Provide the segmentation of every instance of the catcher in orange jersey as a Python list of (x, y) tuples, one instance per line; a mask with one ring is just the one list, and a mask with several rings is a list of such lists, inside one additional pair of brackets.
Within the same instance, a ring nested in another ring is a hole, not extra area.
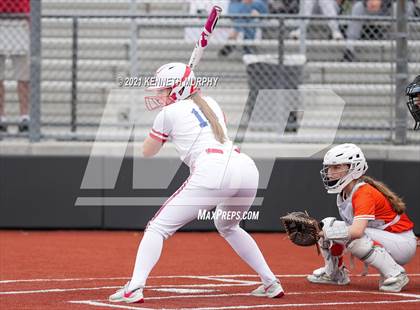
[(323, 163), (324, 167), (321, 171), (322, 180), (328, 192), (337, 194), (337, 203), (342, 222), (332, 217), (327, 218), (322, 221), (323, 226), (319, 243), (325, 262), (325, 266), (314, 271), (307, 279), (312, 283), (318, 283), (342, 285), (348, 284), (350, 280), (343, 264), (342, 257), (345, 249), (368, 265), (375, 267), (381, 275), (379, 290), (389, 292), (400, 292), (409, 281), (403, 265), (407, 263), (414, 257), (416, 250), (416, 238), (412, 230), (414, 225), (405, 213), (406, 206), (403, 201), (384, 184), (364, 175), (368, 167), (365, 157), (361, 149), (353, 144), (344, 144), (334, 147), (326, 153)]

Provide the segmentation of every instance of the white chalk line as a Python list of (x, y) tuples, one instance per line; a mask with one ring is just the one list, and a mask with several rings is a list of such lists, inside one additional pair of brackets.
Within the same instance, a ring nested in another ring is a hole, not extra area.
[[(380, 295), (384, 296), (388, 295), (400, 297), (408, 297), (415, 298), (420, 300), (420, 295), (413, 294), (397, 293), (393, 293), (369, 291), (351, 290), (342, 290), (336, 291), (313, 291), (305, 292), (307, 291), (293, 292), (286, 292), (286, 295), (290, 296), (291, 295), (316, 295), (339, 294), (367, 294)], [(158, 300), (171, 299), (194, 298), (204, 298), (227, 297), (246, 296), (254, 298), (250, 293), (220, 293), (218, 294), (214, 294), (192, 295), (178, 295), (162, 296), (146, 297), (146, 300)], [(91, 301), (101, 302), (105, 302), (108, 300), (92, 300)]]
[[(413, 294), (397, 293), (365, 292), (359, 291), (329, 291), (325, 292), (288, 292), (287, 295), (318, 294), (356, 293), (366, 293), (388, 295), (393, 295), (401, 297), (407, 297), (416, 298), (416, 300), (386, 301), (343, 302), (318, 303), (296, 304), (255, 305), (249, 306), (231, 306), (202, 308), (183, 308), (192, 310), (229, 309), (248, 309), (266, 307), (285, 307), (289, 306), (300, 307), (312, 306), (343, 305), (366, 304), (389, 303), (399, 303), (416, 302), (420, 301), (420, 295)], [(235, 286), (250, 286), (260, 282), (250, 281), (245, 281), (230, 279), (228, 278), (243, 277), (258, 277), (254, 275), (225, 275), (203, 276), (179, 275), (173, 276), (156, 276), (150, 278), (157, 278), (161, 279), (168, 278), (183, 278), (209, 280), (220, 281), (229, 283), (217, 284), (196, 284), (174, 285), (168, 285), (148, 286), (149, 289), (159, 288), (192, 287), (212, 287)], [(0, 292), (0, 294), (25, 294), (75, 291), (92, 290), (115, 289), (121, 286), (102, 286), (104, 287), (82, 288), (52, 289), (42, 290)], [(236, 294), (222, 294), (200, 295), (181, 295), (154, 297), (150, 297), (146, 299), (152, 300), (185, 298), (212, 298), (221, 297), (244, 296), (250, 296), (250, 293), (240, 293)], [(72, 281), (83, 281), (128, 279), (124, 277), (113, 277), (111, 278), (84, 278), (62, 279), (28, 279), (29, 282)], [(119, 305), (109, 304), (98, 301), (87, 300), (89, 301), (70, 301), (73, 303), (82, 303), (94, 306), (98, 306), (114, 308), (131, 309), (151, 309)], [(280, 277), (303, 277), (307, 275), (276, 275)], [(409, 276), (417, 276), (420, 274), (412, 274)]]
[[(184, 275), (162, 276), (149, 277), (161, 279), (170, 278), (181, 278), (196, 279), (226, 282), (222, 284), (211, 283), (201, 284), (174, 284), (147, 286), (148, 289), (165, 289), (188, 288), (190, 289), (195, 288), (209, 288), (230, 287), (251, 286), (259, 284), (261, 282), (230, 279), (228, 278), (241, 277), (258, 277), (254, 275), (245, 275), (243, 274), (239, 275), (216, 275), (204, 276)], [(106, 289), (117, 289), (122, 286), (103, 286), (101, 287), (64, 288), (57, 288), (30, 290), (0, 291), (0, 295), (32, 294), (53, 293), (77, 291), (101, 290)], [(55, 281), (61, 282), (74, 281), (79, 281), (84, 279), (82, 278), (69, 278), (65, 279), (28, 279), (25, 281), (38, 282), (46, 280), (46, 282)], [(112, 277), (110, 278), (83, 278), (89, 281), (101, 279), (102, 280), (129, 279), (128, 278), (118, 277)], [(306, 275), (276, 275), (279, 277), (306, 277)], [(420, 274), (409, 274), (409, 276), (416, 276)], [(10, 282), (14, 280), (6, 280)], [(372, 274), (371, 276), (376, 276)]]
[[(99, 281), (122, 280), (129, 280), (129, 277), (103, 277), (93, 278), (87, 277), (89, 278), (57, 278), (53, 279), (49, 278), (33, 279), (18, 279), (4, 280), (0, 280), (0, 284), (16, 283), (33, 282), (60, 282), (83, 281)], [(245, 278), (243, 277), (252, 278), (258, 278), (258, 276), (254, 274), (237, 274), (239, 275), (232, 274), (227, 275), (213, 275), (205, 276), (183, 275), (159, 276), (152, 276), (148, 279), (160, 279), (183, 278), (189, 278), (196, 279), (197, 277), (220, 278)], [(305, 277), (309, 274), (278, 274), (277, 277), (282, 278), (296, 278)], [(407, 276), (414, 277), (419, 277), (420, 273), (412, 273)], [(379, 277), (379, 274), (368, 274), (367, 277)], [(359, 274), (350, 274), (350, 276), (355, 277), (365, 277)]]
[(153, 308), (135, 307), (131, 306), (127, 306), (119, 304), (111, 304), (100, 302), (92, 301), (86, 300), (88, 301), (70, 301), (70, 303), (79, 304), (83, 304), (102, 307), (107, 307), (117, 309), (127, 309), (146, 310), (156, 310)]
[(25, 279), (5, 280), (0, 280), (0, 284), (16, 283), (35, 282), (61, 282), (82, 281), (99, 281), (120, 280), (127, 280), (130, 278), (128, 277), (111, 277), (95, 278), (91, 278), (87, 277), (89, 278), (57, 278), (53, 279), (48, 278), (40, 279)]
[[(330, 302), (314, 303), (310, 303), (276, 304), (269, 304), (245, 305), (223, 306), (219, 307), (181, 308), (171, 308), (174, 310), (211, 310), (234, 309), (249, 309), (269, 307), (271, 308), (296, 307), (330, 306), (350, 305), (375, 304), (388, 304), (405, 303), (409, 303), (420, 302), (419, 298), (412, 300), (405, 300), (391, 301), (387, 300), (373, 301), (342, 302)], [(119, 305), (96, 301), (87, 300), (85, 301), (70, 301), (70, 303), (85, 304), (95, 306), (100, 306), (113, 308), (132, 309), (150, 309), (130, 306)], [(219, 297), (217, 294), (213, 297)], [(199, 297), (197, 296), (193, 295), (193, 297)], [(234, 295), (232, 294), (225, 294), (228, 295)], [(235, 294), (238, 295), (244, 295), (242, 294)], [(152, 299), (151, 297), (146, 299)]]
[(149, 290), (161, 292), (165, 292), (181, 294), (192, 294), (207, 293), (211, 293), (219, 291), (220, 290), (208, 289), (191, 289), (173, 288), (157, 288), (153, 289), (149, 289)]
[[(92, 277), (87, 278), (64, 278), (60, 279), (60, 278), (51, 279), (47, 278), (43, 279), (26, 279), (4, 280), (0, 280), (0, 284), (16, 283), (33, 282), (60, 282), (83, 281), (98, 281), (121, 280), (129, 280), (129, 277), (98, 277), (96, 278)], [(165, 279), (180, 278), (203, 279), (207, 279), (216, 281), (231, 282), (252, 282), (250, 281), (239, 280), (229, 279), (217, 279), (220, 278), (226, 278), (231, 277), (235, 279), (236, 275), (211, 276), (181, 275), (174, 275), (170, 276), (152, 276), (148, 279)], [(257, 278), (259, 276), (253, 275), (238, 275), (241, 277), (253, 277)]]
[[(196, 308), (179, 308), (175, 310), (215, 310), (236, 309), (247, 309), (264, 308), (268, 307), (270, 308), (299, 307), (303, 307), (326, 306), (331, 306), (354, 305), (360, 305), (365, 304), (363, 305), (374, 304), (387, 304), (404, 303), (408, 303), (419, 302), (419, 300), (404, 300), (400, 301), (370, 301), (348, 302), (333, 302), (317, 303), (295, 304), (297, 303), (289, 304), (274, 304), (258, 305), (236, 306), (209, 307), (203, 308), (204, 307)], [(132, 308), (135, 309), (137, 308)]]
[(228, 283), (239, 283), (253, 285), (260, 284), (260, 282), (258, 281), (251, 281), (239, 280), (224, 278), (220, 278), (213, 276), (189, 276), (185, 278), (207, 280), (223, 282)]
[[(254, 278), (259, 278), (259, 276), (254, 274), (240, 274), (234, 275), (236, 274), (233, 274), (229, 275), (211, 275), (207, 277), (226, 278), (232, 277), (237, 278), (245, 278), (243, 277), (249, 278), (247, 277)], [(274, 275), (277, 277), (284, 278), (293, 278), (306, 277), (310, 274), (309, 273), (305, 274), (278, 274)], [(354, 277), (378, 277), (381, 275), (377, 273), (371, 273), (366, 275), (356, 274), (349, 273), (349, 276)], [(420, 273), (409, 273), (406, 275), (413, 277), (419, 277)], [(160, 276), (163, 277), (165, 276)]]
[[(76, 288), (54, 288), (48, 289), (30, 290), (8, 291), (0, 291), (0, 295), (7, 295), (26, 294), (49, 293), (61, 292), (78, 291), (98, 290), (107, 289), (118, 289), (122, 286), (104, 286), (102, 287), (94, 287), (88, 288), (90, 287)], [(176, 284), (170, 285), (172, 284), (149, 286), (145, 287), (148, 289), (161, 288), (211, 288), (226, 287), (230, 287), (251, 286), (256, 284), (242, 283), (227, 283), (225, 284)]]
[(32, 290), (16, 291), (0, 292), (0, 295), (7, 295), (28, 294), (49, 293), (67, 292), (76, 291), (89, 291), (94, 290), (113, 289), (117, 289), (122, 287), (120, 286), (103, 286), (105, 287), (100, 287), (80, 288), (70, 288), (62, 289), (56, 288), (41, 290)]

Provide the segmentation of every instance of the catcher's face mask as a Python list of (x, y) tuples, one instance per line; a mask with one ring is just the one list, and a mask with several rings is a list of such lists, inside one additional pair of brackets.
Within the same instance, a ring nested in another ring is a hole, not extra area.
[(323, 183), (326, 189), (332, 189), (336, 187), (338, 185), (342, 183), (344, 184), (347, 180), (350, 173), (351, 175), (351, 165), (349, 164), (341, 164), (337, 165), (324, 165), (323, 169), (320, 172)]
[(325, 154), (323, 162), (323, 168), (320, 172), (323, 183), (328, 193), (333, 194), (340, 193), (351, 181), (359, 178), (364, 175), (368, 167), (366, 160), (362, 151), (358, 146), (350, 143), (344, 143), (336, 146), (332, 148)]
[(410, 112), (415, 121), (414, 130), (420, 129), (420, 76), (417, 76), (413, 83), (409, 84), (407, 88), (406, 89), (406, 94), (408, 97), (407, 105)]

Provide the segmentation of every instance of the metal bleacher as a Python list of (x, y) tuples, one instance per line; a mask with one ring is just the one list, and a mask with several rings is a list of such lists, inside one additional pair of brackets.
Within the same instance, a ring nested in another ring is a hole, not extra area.
[[(393, 77), (394, 67), (391, 63), (395, 46), (391, 41), (358, 42), (356, 48), (365, 50), (358, 62), (350, 63), (339, 62), (345, 42), (328, 40), (308, 40), (306, 44), (306, 60), (302, 88), (330, 88), (343, 97), (347, 105), (343, 115), (338, 133), (338, 140), (362, 141), (369, 143), (383, 143), (391, 139), (393, 92)], [(51, 16), (42, 20), (42, 115), (44, 133), (65, 134), (69, 132), (71, 91), (72, 41), (71, 19), (57, 17), (53, 19), (52, 15), (102, 14), (117, 15), (129, 12), (131, 0), (43, 0), (42, 14)], [(120, 76), (130, 76), (129, 46), (130, 42), (130, 19), (116, 18), (102, 19), (79, 19), (77, 105), (77, 118), (81, 126), (76, 130), (79, 135), (93, 135), (98, 127), (82, 125), (99, 124), (109, 91), (116, 86), (116, 79)], [(194, 44), (184, 40), (184, 27), (178, 21), (148, 20), (136, 20), (138, 27), (138, 63), (141, 76), (152, 75), (156, 68), (165, 62), (174, 61), (187, 62)], [(229, 97), (219, 98), (229, 118), (231, 127), (237, 127), (247, 95), (247, 80), (246, 69), (239, 52), (226, 59), (220, 59), (217, 53), (224, 43), (214, 40), (205, 53), (205, 57), (197, 70), (198, 75), (220, 76), (218, 87), (231, 91)], [(136, 14), (188, 14), (188, 2), (181, 1), (144, 1), (136, 3)], [(14, 81), (7, 81), (6, 86), (7, 111), (16, 116), (18, 108)], [(259, 52), (276, 54), (278, 50), (278, 40), (261, 40), (258, 46)], [(420, 53), (411, 53), (409, 66), (410, 78), (420, 71)], [(299, 41), (286, 39), (284, 43), (286, 54), (299, 53)], [(270, 141), (271, 133), (260, 132), (253, 135), (256, 141)], [(409, 130), (408, 135), (411, 142), (420, 143), (420, 134)], [(420, 50), (420, 41), (412, 40), (409, 44), (411, 50)], [(143, 125), (145, 134), (148, 125), (146, 120)], [(161, 24), (155, 27), (149, 26), (151, 22)], [(328, 112), (327, 108), (320, 107), (320, 111)]]

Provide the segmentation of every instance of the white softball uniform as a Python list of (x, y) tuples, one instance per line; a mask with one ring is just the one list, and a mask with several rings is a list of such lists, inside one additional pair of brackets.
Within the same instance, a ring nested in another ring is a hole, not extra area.
[[(223, 144), (215, 139), (210, 124), (198, 106), (191, 100), (183, 100), (164, 107), (157, 115), (150, 133), (150, 137), (162, 142), (171, 141), (173, 142), (181, 158), (190, 168), (191, 175), (183, 184), (164, 204), (150, 221), (146, 229), (138, 251), (135, 267), (129, 289), (144, 286), (149, 273), (160, 257), (163, 240), (174, 234), (177, 230), (189, 222), (197, 218), (200, 210), (211, 210), (217, 206), (217, 210), (241, 213), (248, 211), (254, 201), (258, 186), (259, 175), (257, 167), (251, 158), (241, 152), (228, 140)], [(242, 217), (235, 216), (231, 218), (215, 217), (214, 221), (217, 229), (239, 256), (253, 268), (259, 275), (263, 283), (267, 286), (277, 280), (269, 268), (262, 254), (252, 237), (239, 226)], [(223, 113), (216, 101), (209, 97), (203, 97), (216, 115), (227, 137), (227, 131)]]
[[(232, 147), (232, 142), (229, 140), (222, 144), (215, 139), (209, 123), (200, 109), (192, 100), (181, 100), (164, 107), (155, 118), (152, 129), (149, 136), (161, 142), (171, 141), (175, 146), (182, 160), (190, 167), (191, 167), (197, 157), (209, 148), (213, 148), (222, 149), (229, 152)], [(204, 99), (216, 115), (227, 137), (227, 129), (224, 119), (224, 115), (220, 107), (215, 100), (209, 97), (204, 97)]]
[[(253, 161), (247, 155), (239, 153), (239, 149), (233, 146), (232, 142), (228, 140), (223, 144), (216, 140), (212, 131), (210, 124), (198, 106), (191, 100), (183, 100), (164, 107), (156, 117), (151, 131), (150, 136), (163, 142), (169, 141), (173, 142), (181, 158), (191, 168), (191, 175), (177, 191), (169, 198), (150, 222), (147, 228), (162, 234), (166, 238), (173, 234), (176, 230), (197, 217), (199, 210), (211, 209), (220, 204), (219, 208), (227, 208), (231, 200), (232, 206), (244, 211), (248, 211), (254, 199), (258, 185), (258, 171)], [(227, 137), (227, 130), (222, 110), (215, 100), (209, 97), (203, 97), (215, 114)], [(227, 223), (215, 222), (217, 228), (226, 227)], [(234, 220), (230, 225), (237, 225), (240, 220)]]

